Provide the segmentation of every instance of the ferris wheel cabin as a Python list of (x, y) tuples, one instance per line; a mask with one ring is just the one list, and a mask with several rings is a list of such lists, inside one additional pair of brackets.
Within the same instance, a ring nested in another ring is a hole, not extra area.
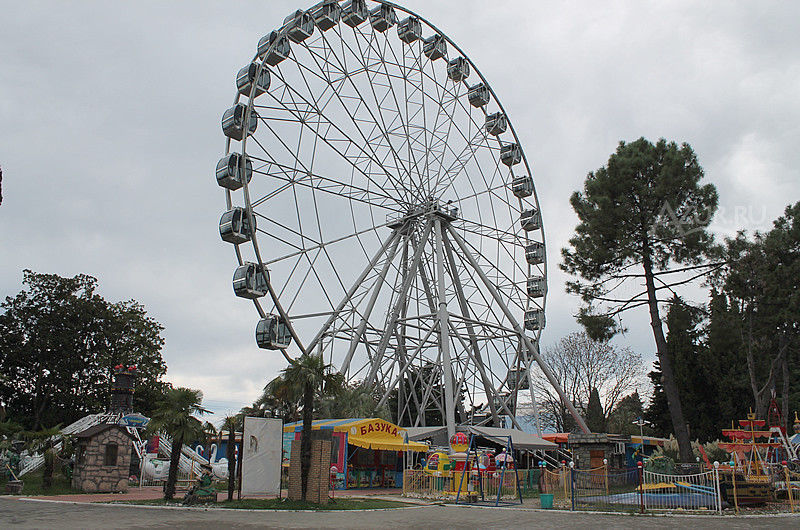
[(526, 310), (524, 318), (524, 327), (528, 330), (535, 331), (543, 328), (544, 326), (545, 319), (543, 311), (541, 309), (535, 308), (536, 309)]
[(448, 62), (447, 71), (448, 78), (455, 82), (460, 82), (467, 78), (470, 74), (470, 68), (469, 63), (466, 58), (460, 56), (453, 59)]
[(507, 130), (508, 123), (506, 115), (502, 112), (496, 112), (498, 113), (488, 114), (485, 119), (485, 128), (488, 133), (494, 136), (498, 136)]
[(252, 135), (256, 131), (258, 114), (252, 109), (249, 114), (249, 119), (246, 118), (248, 110), (247, 105), (239, 103), (224, 112), (221, 123), (224, 135), (232, 139), (241, 141), (246, 136)]
[(258, 322), (255, 333), (257, 345), (263, 349), (275, 350), (287, 348), (291, 343), (292, 339), (288, 327), (279, 316), (273, 315), (269, 315)]
[(520, 223), (521, 227), (525, 232), (530, 231), (537, 230), (541, 228), (541, 216), (537, 209), (528, 209), (527, 210), (523, 210), (520, 216)]
[(261, 38), (258, 44), (257, 53), (259, 57), (263, 57), (265, 62), (271, 66), (275, 66), (287, 58), (290, 52), (290, 41), (274, 29), (271, 33)]
[(501, 145), (500, 154), (501, 162), (509, 167), (520, 163), (522, 158), (522, 152), (520, 146), (515, 143)]
[(268, 68), (263, 68), (259, 76), (258, 71), (259, 65), (254, 61), (247, 66), (238, 71), (236, 80), (238, 92), (243, 96), (249, 97), (254, 83), (255, 83), (255, 90), (253, 94), (254, 98), (266, 92), (270, 85), (270, 74)]
[(468, 99), (471, 105), (477, 108), (482, 107), (488, 104), (490, 100), (490, 92), (488, 87), (484, 83), (480, 83), (468, 89)]
[(379, 32), (383, 32), (396, 24), (398, 19), (394, 8), (386, 4), (380, 4), (368, 12), (370, 13), (370, 24), (372, 25), (373, 29)]
[(251, 231), (250, 223), (245, 209), (241, 207), (236, 207), (225, 212), (220, 219), (219, 230), (221, 238), (225, 241), (234, 244), (240, 244), (249, 241), (255, 229), (255, 218), (253, 218), (253, 226)]
[(533, 265), (540, 264), (544, 262), (545, 255), (545, 251), (543, 243), (534, 241), (526, 246), (525, 250), (525, 254), (526, 260), (529, 264)]
[(525, 198), (531, 196), (534, 190), (533, 180), (527, 175), (514, 177), (512, 181), (512, 191), (515, 196), (519, 198)]
[(301, 43), (312, 35), (314, 31), (314, 20), (312, 14), (298, 9), (296, 12), (286, 17), (284, 21), (288, 38), (295, 43)]
[(546, 291), (546, 284), (545, 279), (541, 276), (532, 276), (527, 279), (527, 292), (529, 297), (534, 298), (539, 298), (543, 297)]
[(316, 26), (322, 31), (327, 31), (337, 24), (341, 16), (341, 8), (337, 0), (327, 0), (318, 8), (314, 11), (313, 16)]
[(268, 291), (268, 286), (267, 284), (269, 276), (267, 271), (260, 265), (252, 262), (246, 262), (235, 269), (232, 282), (235, 295), (239, 297), (250, 299), (254, 299), (262, 297), (266, 295)]
[(415, 17), (408, 17), (398, 24), (398, 37), (405, 43), (409, 44), (422, 38), (422, 28), (421, 21)]
[(342, 21), (351, 27), (355, 28), (366, 20), (369, 15), (369, 11), (364, 0), (349, 0), (343, 5), (342, 12)]
[(447, 52), (447, 44), (445, 38), (439, 34), (435, 34), (424, 40), (423, 52), (430, 60), (434, 61), (446, 56)]
[(242, 171), (246, 176), (248, 184), (252, 177), (252, 172), (253, 168), (251, 159), (245, 155), (244, 158), (244, 164), (242, 164), (242, 156), (238, 153), (232, 153), (219, 160), (216, 169), (216, 177), (218, 185), (229, 190), (234, 191), (239, 189), (243, 186)]

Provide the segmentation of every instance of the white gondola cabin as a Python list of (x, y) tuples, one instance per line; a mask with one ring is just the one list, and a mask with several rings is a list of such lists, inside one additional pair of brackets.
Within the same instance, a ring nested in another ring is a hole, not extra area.
[(408, 17), (399, 23), (397, 31), (398, 33), (398, 37), (405, 43), (409, 44), (421, 38), (422, 36), (422, 25), (420, 20), (415, 17)]
[(469, 63), (466, 58), (460, 56), (453, 59), (448, 62), (447, 71), (448, 78), (456, 82), (460, 82), (467, 78), (470, 74), (470, 68)]
[(487, 105), (490, 99), (490, 92), (488, 87), (483, 83), (479, 83), (468, 90), (468, 100), (472, 106), (478, 108)]
[(526, 260), (529, 264), (534, 265), (540, 264), (544, 262), (545, 255), (545, 251), (543, 243), (539, 242), (532, 242), (525, 247), (525, 256)]
[(540, 330), (544, 327), (545, 319), (543, 311), (537, 308), (536, 309), (526, 310), (524, 320), (524, 325), (525, 329), (532, 331)]
[(506, 115), (502, 112), (496, 112), (498, 113), (488, 114), (485, 119), (485, 128), (488, 134), (495, 136), (498, 136), (507, 130), (508, 123)]
[(269, 34), (260, 39), (257, 49), (258, 56), (263, 57), (266, 63), (272, 66), (275, 66), (287, 58), (290, 52), (290, 44), (289, 39), (281, 35), (278, 31), (274, 30)]
[(341, 16), (341, 7), (337, 0), (327, 0), (315, 10), (313, 14), (314, 21), (317, 27), (322, 31), (327, 31), (337, 24)]
[(385, 31), (397, 23), (397, 16), (394, 8), (386, 4), (380, 4), (369, 11), (370, 23), (375, 31), (381, 32)]
[(268, 273), (261, 265), (250, 262), (246, 262), (235, 270), (232, 282), (234, 292), (236, 296), (249, 299), (254, 299), (262, 297), (267, 294), (269, 277)]
[(253, 110), (250, 111), (248, 120), (248, 109), (246, 104), (239, 103), (224, 112), (221, 122), (223, 133), (228, 137), (235, 140), (242, 140), (246, 135), (248, 136), (254, 133), (257, 127), (258, 114)]
[(286, 28), (286, 33), (289, 39), (296, 43), (301, 43), (312, 35), (314, 31), (314, 20), (311, 13), (301, 10), (297, 10), (296, 12), (286, 17), (284, 21)]
[(541, 216), (539, 211), (534, 208), (528, 209), (522, 211), (520, 215), (520, 224), (522, 229), (526, 231), (530, 231), (537, 230), (541, 228)]
[(241, 207), (236, 207), (223, 213), (219, 223), (219, 230), (221, 238), (225, 241), (234, 244), (240, 244), (249, 241), (255, 228), (255, 221), (254, 217), (252, 229), (245, 209)]
[(283, 321), (278, 315), (269, 315), (258, 322), (256, 329), (256, 340), (257, 344), (260, 348), (274, 350), (287, 348), (291, 343), (292, 338), (287, 325)]
[(527, 279), (527, 293), (530, 298), (539, 298), (543, 297), (546, 291), (546, 283), (544, 277), (540, 276), (532, 276)]
[(243, 184), (242, 173), (246, 176), (248, 184), (252, 177), (252, 173), (253, 167), (251, 159), (245, 155), (243, 161), (240, 153), (232, 153), (220, 159), (216, 167), (216, 177), (218, 185), (229, 190), (234, 191), (240, 189)]
[(238, 72), (236, 81), (239, 94), (243, 96), (250, 97), (251, 91), (255, 83), (255, 90), (252, 97), (256, 97), (264, 93), (269, 89), (270, 83), (270, 74), (268, 68), (263, 68), (260, 74), (258, 72), (259, 65), (254, 61), (247, 66), (243, 68)]
[(522, 154), (520, 146), (515, 143), (501, 145), (500, 154), (501, 162), (509, 167), (520, 163), (522, 159)]
[(533, 180), (527, 175), (514, 177), (512, 181), (512, 191), (515, 196), (519, 198), (525, 198), (531, 196), (534, 190)]
[(349, 0), (343, 5), (341, 18), (344, 23), (354, 28), (364, 22), (369, 17), (369, 12), (365, 0)]
[(435, 34), (424, 40), (423, 52), (430, 60), (434, 61), (446, 56), (447, 52), (447, 44), (445, 38), (440, 34)]

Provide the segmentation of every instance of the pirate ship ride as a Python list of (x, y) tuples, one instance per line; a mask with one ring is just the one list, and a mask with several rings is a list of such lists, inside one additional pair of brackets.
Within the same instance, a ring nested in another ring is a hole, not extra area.
[(732, 422), (731, 429), (722, 429), (722, 435), (731, 441), (718, 443), (719, 447), (729, 453), (731, 457), (730, 464), (720, 466), (720, 482), (721, 492), (726, 501), (732, 501), (734, 494), (739, 505), (754, 505), (763, 504), (774, 498), (775, 494), (772, 477), (773, 473), (781, 468), (781, 462), (797, 460), (794, 448), (788, 440), (782, 414), (773, 396), (770, 405), (767, 420), (757, 418), (751, 410), (746, 419), (738, 419), (738, 427)]

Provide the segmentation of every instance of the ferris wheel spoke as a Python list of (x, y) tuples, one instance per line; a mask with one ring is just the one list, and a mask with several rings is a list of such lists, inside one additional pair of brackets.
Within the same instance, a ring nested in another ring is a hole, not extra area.
[[(377, 113), (380, 118), (380, 132), (398, 165), (402, 170), (402, 176), (411, 177), (411, 169), (395, 149), (390, 137), (389, 129), (386, 123), (383, 115), (384, 111), (392, 112), (393, 109), (382, 106), (390, 92), (393, 94), (393, 86), (391, 78), (386, 74), (387, 79), (386, 82), (390, 90), (386, 92), (382, 98), (379, 98), (375, 90), (375, 79), (381, 73), (376, 70), (372, 71), (367, 67), (367, 55), (365, 55), (360, 41), (356, 39), (359, 53), (353, 55), (358, 58), (363, 58), (362, 64), (366, 71), (368, 76), (371, 72), (373, 76), (372, 81), (369, 85), (373, 98), (376, 103)], [(372, 50), (376, 41), (376, 37), (374, 31), (367, 43), (369, 49)], [(380, 53), (381, 59), (375, 62), (376, 65), (382, 65), (386, 70), (386, 65), (383, 58), (384, 54)], [(364, 37), (363, 32), (356, 30), (357, 33)], [(399, 115), (399, 108), (397, 108), (397, 115)]]
[[(362, 135), (363, 142), (357, 142), (346, 133), (338, 126), (330, 120), (311, 103), (295, 90), (293, 95), (297, 95), (309, 109), (314, 110), (314, 115), (329, 125), (344, 138), (329, 139), (326, 134), (322, 136), (323, 141), (344, 160), (366, 179), (380, 188), (384, 188), (382, 184), (374, 180), (372, 174), (368, 174), (354, 162), (352, 156), (348, 156), (333, 145), (332, 141), (340, 142), (344, 141), (361, 153), (355, 160), (375, 160), (375, 152), (368, 152), (360, 145), (367, 141), (360, 128), (357, 128)], [(302, 116), (289, 105), (284, 104), (282, 99), (272, 96), (277, 103), (282, 105), (284, 110), (294, 116), (297, 122), (301, 124), (303, 128), (311, 128), (308, 118)], [(388, 169), (376, 162), (376, 164), (383, 170), (381, 174), (392, 180), (391, 174)], [(285, 145), (280, 136), (276, 134), (276, 138), (291, 154), (292, 150)], [(275, 131), (269, 125), (267, 120), (260, 116), (260, 121), (266, 124), (275, 135)], [(257, 104), (254, 108), (260, 108)], [(284, 83), (284, 79), (280, 78)], [(269, 152), (264, 150), (265, 153)]]
[(371, 270), (373, 270), (381, 257), (394, 242), (400, 238), (400, 234), (397, 230), (393, 230), (390, 236), (386, 238), (381, 247), (374, 255), (370, 261), (367, 267), (363, 269), (334, 310), (333, 314), (329, 318), (309, 344), (310, 348), (314, 348), (333, 323), (367, 277)]
[[(255, 208), (279, 195), (290, 188), (292, 184), (334, 196), (338, 196), (373, 207), (380, 208), (389, 212), (398, 213), (402, 211), (395, 206), (395, 202), (389, 195), (324, 176), (316, 172), (302, 172), (299, 177), (295, 175), (295, 171), (290, 167), (273, 160), (267, 160), (252, 156), (252, 160), (264, 162), (264, 166), (260, 168), (254, 168), (254, 173), (277, 180), (282, 181), (284, 184), (266, 195), (251, 201), (251, 205)], [(264, 167), (275, 167), (277, 170), (265, 170)]]
[[(374, 113), (365, 104), (363, 107), (369, 114), (375, 126), (380, 132), (382, 137), (386, 142), (385, 147), (389, 148), (400, 174), (393, 181), (393, 185), (397, 187), (398, 191), (403, 190), (406, 196), (406, 200), (409, 199), (407, 191), (402, 184), (402, 175), (409, 173), (408, 168), (404, 165), (402, 160), (395, 151), (386, 131), (385, 126), (381, 129), (380, 124)], [(342, 106), (345, 110), (353, 123), (360, 132), (365, 141), (369, 142), (369, 135), (365, 135), (361, 129), (359, 122), (349, 110), (347, 106), (340, 96), (338, 96)], [(360, 101), (364, 101), (363, 96), (354, 81), (352, 75), (345, 75), (346, 79)], [(338, 62), (341, 69), (344, 73), (348, 71), (346, 63), (343, 57), (339, 57), (333, 47), (328, 45), (332, 55)], [(359, 62), (364, 69), (365, 73), (369, 74), (369, 68), (366, 62)], [(349, 46), (339, 32), (339, 36), (343, 46), (349, 48)], [(358, 60), (361, 57), (350, 49), (353, 56)], [(328, 78), (326, 82), (332, 86), (332, 80)], [(381, 112), (379, 107), (377, 114), (381, 115), (381, 122), (383, 121)], [(327, 38), (323, 36), (322, 39), (327, 45)], [(386, 176), (390, 176), (388, 170)]]

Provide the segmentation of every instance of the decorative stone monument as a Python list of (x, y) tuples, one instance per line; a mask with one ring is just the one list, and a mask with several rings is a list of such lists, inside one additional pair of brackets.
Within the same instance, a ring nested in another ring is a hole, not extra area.
[(87, 492), (123, 492), (128, 490), (128, 483), (131, 459), (133, 438), (124, 427), (112, 424), (100, 424), (89, 428), (77, 434), (76, 457), (72, 480), (72, 487)]

